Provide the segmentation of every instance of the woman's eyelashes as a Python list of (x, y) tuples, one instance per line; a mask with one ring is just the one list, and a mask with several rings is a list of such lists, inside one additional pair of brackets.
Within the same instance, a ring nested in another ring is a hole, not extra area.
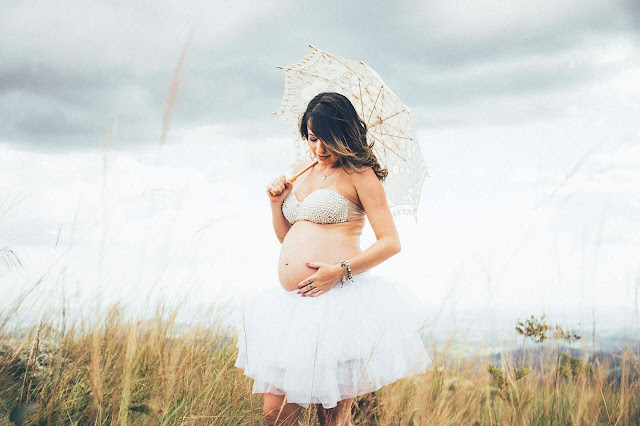
[[(311, 137), (310, 136), (309, 141), (315, 145), (318, 140), (317, 138)], [(323, 156), (327, 156), (330, 154), (326, 153), (328, 154), (322, 155)], [(316, 147), (315, 149), (317, 150), (320, 149)], [(324, 146), (323, 149), (324, 151)]]

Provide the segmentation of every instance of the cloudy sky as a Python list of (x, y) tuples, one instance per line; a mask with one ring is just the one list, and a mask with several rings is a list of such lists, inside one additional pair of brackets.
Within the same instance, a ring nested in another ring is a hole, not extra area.
[[(309, 53), (309, 44), (333, 54), (367, 63), (412, 110), (420, 144), (430, 175), (423, 187), (417, 221), (404, 215), (395, 219), (404, 249), (377, 269), (401, 280), (422, 302), (434, 327), (479, 315), (493, 319), (506, 312), (521, 317), (546, 312), (553, 321), (583, 325), (592, 321), (639, 327), (640, 279), (640, 12), (639, 2), (592, 0), (536, 1), (312, 2), (267, 0), (260, 2), (163, 1), (3, 2), (0, 10), (0, 248), (4, 248), (0, 268), (1, 307), (9, 307), (17, 295), (39, 283), (31, 297), (60, 305), (60, 300), (92, 306), (118, 300), (139, 308), (162, 296), (194, 306), (222, 300), (241, 300), (242, 296), (278, 284), (276, 267), (279, 245), (272, 228), (265, 183), (277, 175), (288, 174), (295, 152), (287, 129), (279, 117), (269, 115), (281, 105), (285, 73), (275, 67), (294, 64)], [(179, 58), (185, 48), (181, 78), (166, 138), (161, 142), (164, 112)], [(376, 240), (368, 224), (362, 239), (363, 250)]]

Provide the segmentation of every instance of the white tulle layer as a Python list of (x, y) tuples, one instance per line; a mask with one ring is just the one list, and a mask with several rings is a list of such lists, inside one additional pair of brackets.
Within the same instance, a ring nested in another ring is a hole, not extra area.
[(336, 407), (337, 401), (374, 391), (401, 378), (423, 373), (432, 362), (418, 333), (423, 326), (418, 308), (395, 282), (372, 271), (368, 271), (353, 276), (353, 282), (346, 283), (342, 288), (339, 284), (319, 297), (302, 297), (294, 291), (288, 292), (278, 285), (255, 296), (245, 302), (239, 314), (241, 318), (238, 333), (238, 356), (234, 366), (244, 369), (244, 374), (254, 380), (252, 393), (287, 394), (287, 401), (306, 408), (311, 404), (321, 404), (326, 408)]

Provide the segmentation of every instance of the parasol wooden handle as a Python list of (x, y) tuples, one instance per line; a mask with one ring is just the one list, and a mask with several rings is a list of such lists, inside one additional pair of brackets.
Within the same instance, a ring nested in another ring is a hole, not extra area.
[[(315, 160), (315, 161), (305, 168), (297, 173), (289, 179), (287, 179), (288, 182), (293, 183), (298, 177), (318, 163), (318, 160)], [(269, 194), (272, 196), (275, 196), (279, 194), (277, 194), (271, 190), (269, 190)]]

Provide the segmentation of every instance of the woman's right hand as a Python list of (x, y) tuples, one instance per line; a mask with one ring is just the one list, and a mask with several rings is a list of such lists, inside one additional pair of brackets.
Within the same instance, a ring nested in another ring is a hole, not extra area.
[[(282, 203), (286, 197), (292, 189), (292, 183), (286, 180), (286, 176), (282, 175), (274, 179), (271, 183), (266, 186), (266, 192), (270, 199), (271, 203)], [(270, 191), (274, 193), (276, 195), (271, 195)]]

